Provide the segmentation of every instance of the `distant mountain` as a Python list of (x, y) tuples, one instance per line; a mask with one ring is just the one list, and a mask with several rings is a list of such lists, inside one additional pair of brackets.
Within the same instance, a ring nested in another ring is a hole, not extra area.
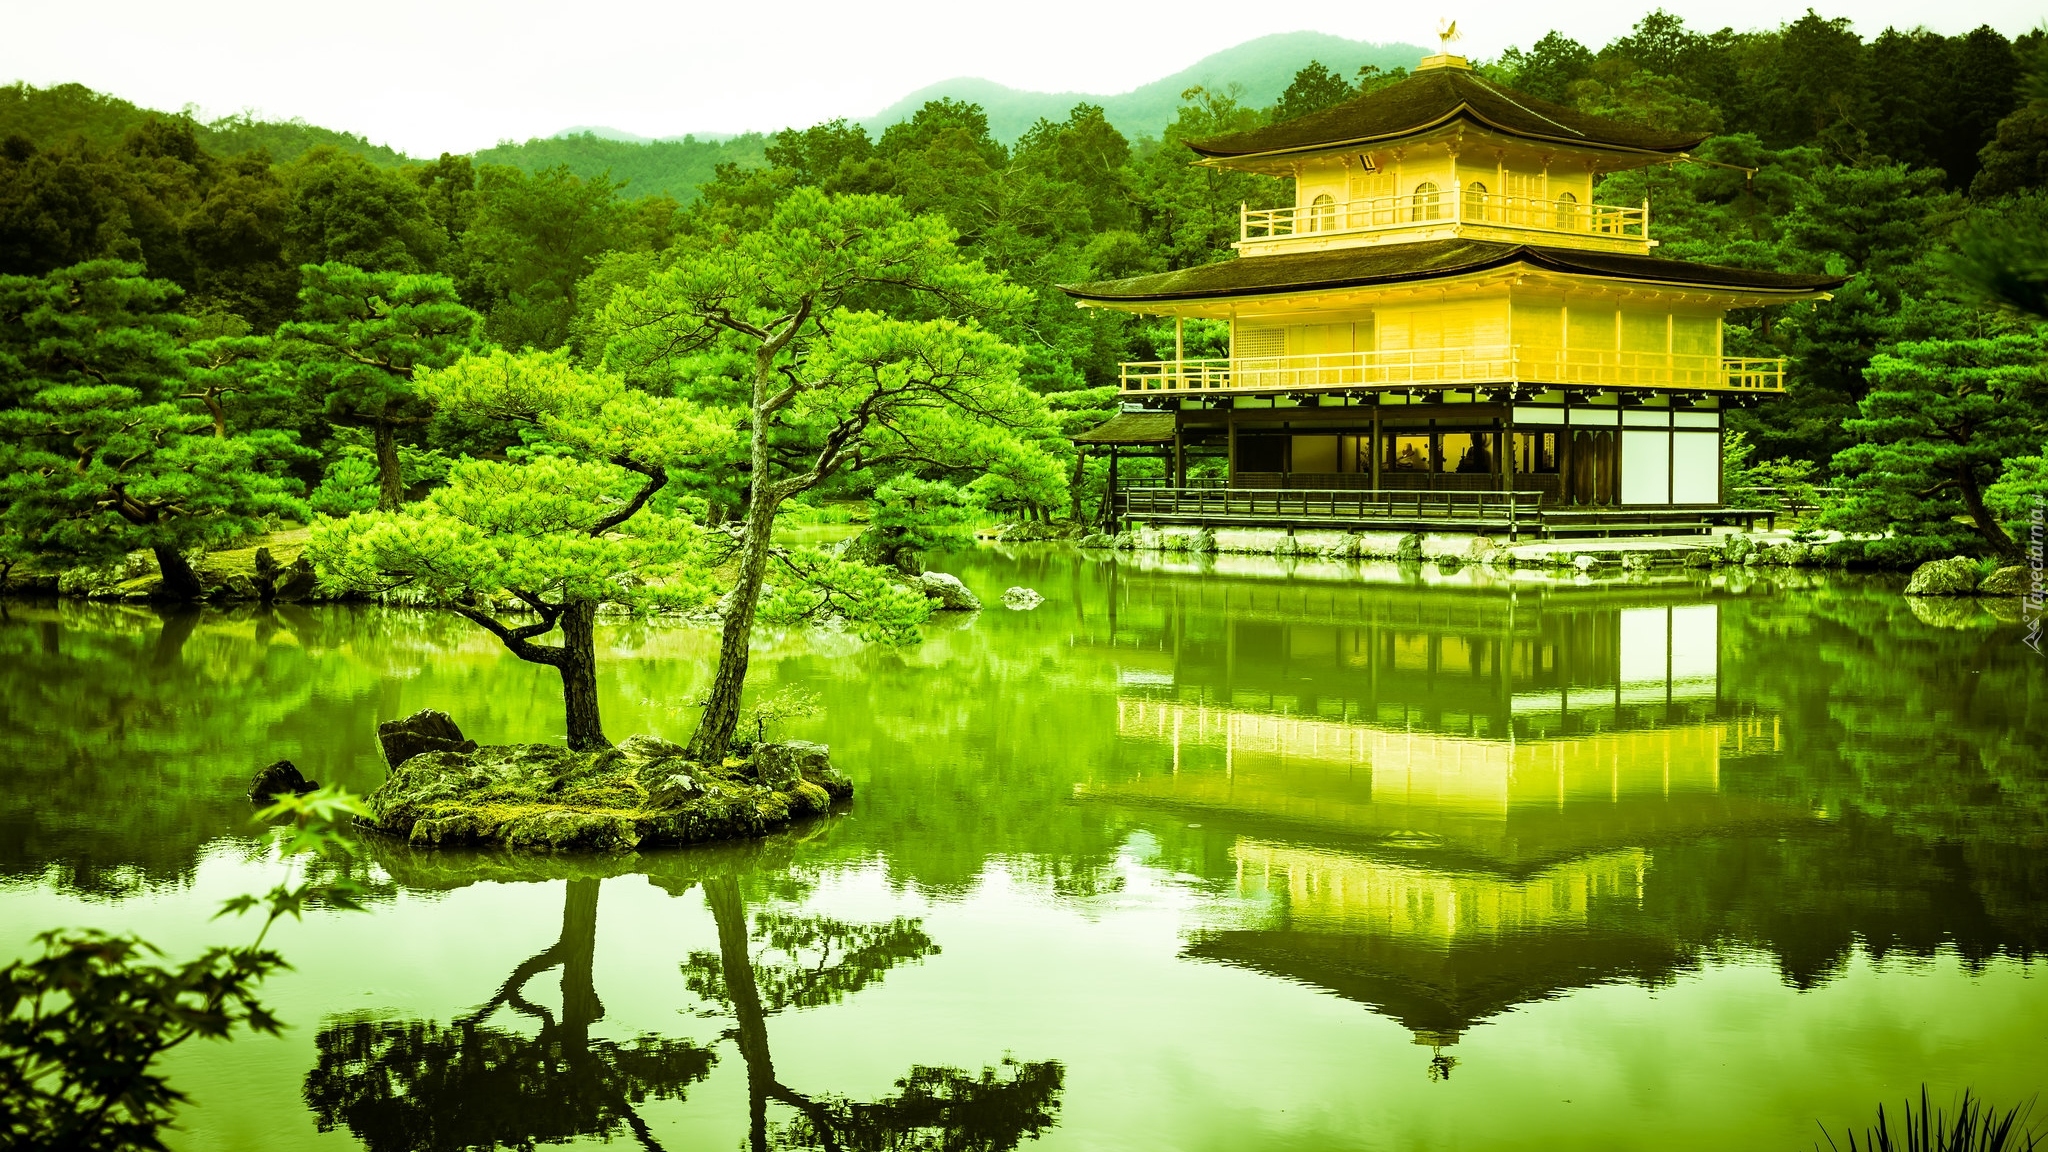
[(603, 126), (585, 126), (579, 125), (564, 129), (554, 134), (554, 138), (566, 138), (582, 136), (594, 136), (601, 139), (625, 143), (644, 144), (692, 141), (714, 143), (723, 142), (746, 134), (734, 133), (692, 133), (659, 137), (646, 137)]
[(1258, 107), (1275, 103), (1300, 69), (1314, 59), (1349, 80), (1361, 65), (1411, 68), (1429, 51), (1413, 44), (1356, 41), (1324, 33), (1305, 31), (1267, 35), (1211, 55), (1174, 74), (1122, 94), (1046, 93), (1019, 90), (977, 78), (946, 80), (919, 90), (860, 122), (874, 132), (905, 119), (928, 101), (947, 97), (979, 104), (988, 115), (992, 135), (1010, 144), (1039, 119), (1063, 120), (1076, 103), (1100, 104), (1108, 120), (1128, 136), (1157, 136), (1173, 121), (1184, 91), (1197, 85), (1219, 90), (1238, 83), (1245, 102)]
[[(1217, 89), (1240, 85), (1244, 102), (1261, 107), (1275, 103), (1300, 68), (1315, 59), (1347, 79), (1362, 65), (1412, 67), (1426, 51), (1414, 45), (1368, 43), (1311, 31), (1268, 35), (1211, 55), (1172, 75), (1121, 94), (1047, 93), (1017, 90), (985, 80), (964, 78), (931, 84), (861, 122), (874, 133), (907, 118), (928, 101), (946, 97), (978, 103), (988, 114), (992, 134), (1011, 144), (1038, 119), (1063, 120), (1076, 103), (1102, 105), (1110, 121), (1129, 136), (1158, 136), (1174, 118), (1184, 90), (1198, 85)], [(767, 138), (763, 133), (709, 133), (651, 138), (600, 126), (577, 126), (551, 137), (504, 143), (474, 153), (476, 163), (510, 165), (530, 172), (560, 165), (585, 178), (608, 173), (629, 195), (668, 194), (687, 204), (720, 164), (761, 165)], [(19, 83), (0, 87), (0, 138), (16, 132), (47, 143), (80, 135), (103, 147), (113, 147), (152, 113), (125, 100), (71, 83), (40, 89)], [(217, 154), (232, 155), (262, 147), (278, 162), (289, 161), (314, 146), (331, 145), (389, 167), (408, 163), (409, 157), (361, 136), (294, 121), (260, 121), (245, 114), (198, 125), (200, 143)]]

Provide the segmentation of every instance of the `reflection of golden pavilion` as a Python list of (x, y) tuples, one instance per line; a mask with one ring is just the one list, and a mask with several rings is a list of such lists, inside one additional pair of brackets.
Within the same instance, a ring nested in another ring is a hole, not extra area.
[(1366, 933), (1409, 940), (1444, 950), (1455, 940), (1541, 929), (1586, 928), (1591, 906), (1597, 901), (1641, 903), (1648, 854), (1640, 848), (1621, 849), (1559, 864), (1518, 879), (1423, 868), (1346, 853), (1298, 847), (1243, 837), (1234, 843), (1231, 854), (1237, 868), (1236, 885), (1241, 895), (1284, 903), (1289, 925), (1306, 930)]
[[(1132, 676), (1118, 705), (1118, 734), (1157, 753), (1125, 758), (1125, 773), (1087, 785), (1086, 795), (1165, 812), (1231, 837), (1228, 866), (1251, 920), (1197, 935), (1187, 954), (1300, 981), (1371, 1006), (1440, 1049), (1483, 1018), (1565, 989), (1616, 979), (1664, 980), (1690, 951), (1654, 922), (1643, 900), (1657, 845), (1702, 834), (1808, 819), (1806, 811), (1722, 792), (1723, 758), (1776, 746), (1775, 722), (1719, 708), (1718, 612), (1714, 604), (1591, 610), (1562, 622), (1575, 642), (1553, 649), (1580, 661), (1494, 661), (1483, 630), (1386, 625), (1287, 624), (1266, 648), (1182, 646), (1169, 673)], [(1345, 663), (1344, 637), (1362, 635), (1369, 660)], [(1319, 710), (1293, 714), (1268, 704), (1307, 700), (1306, 682)], [(1340, 639), (1334, 654), (1304, 656), (1320, 635)], [(1432, 1069), (1449, 1074), (1441, 1052)]]
[(1167, 746), (1158, 766), (1086, 789), (1091, 795), (1174, 809), (1270, 838), (1347, 846), (1379, 846), (1392, 839), (1403, 852), (1461, 866), (1523, 874), (1581, 854), (1781, 815), (1780, 810), (1720, 793), (1723, 750), (1770, 743), (1768, 731), (1759, 720), (1700, 723), (1656, 729), (1531, 740), (1477, 738), (1418, 730), (1394, 731), (1316, 718), (1286, 717), (1174, 702), (1124, 699), (1118, 703), (1119, 734)]

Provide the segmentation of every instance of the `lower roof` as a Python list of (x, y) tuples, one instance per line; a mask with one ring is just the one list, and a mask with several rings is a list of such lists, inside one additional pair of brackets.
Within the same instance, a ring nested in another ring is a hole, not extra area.
[(1120, 412), (1104, 423), (1070, 438), (1074, 443), (1091, 444), (1151, 444), (1170, 443), (1175, 439), (1176, 417), (1173, 412)]
[(1708, 289), (1807, 295), (1840, 287), (1845, 278), (1736, 268), (1663, 259), (1653, 256), (1452, 238), (1440, 240), (1237, 258), (1179, 270), (1129, 278), (1059, 286), (1076, 300), (1119, 304), (1224, 299), (1430, 280), (1483, 272), (1520, 263), (1548, 272)]

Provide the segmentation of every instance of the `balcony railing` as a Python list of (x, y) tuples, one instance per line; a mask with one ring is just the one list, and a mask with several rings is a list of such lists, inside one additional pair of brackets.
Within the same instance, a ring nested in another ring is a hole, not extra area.
[(1542, 491), (1445, 491), (1350, 489), (1239, 488), (1214, 486), (1148, 487), (1129, 484), (1117, 493), (1118, 511), (1127, 516), (1152, 519), (1189, 519), (1211, 523), (1329, 522), (1346, 524), (1463, 522), (1466, 527), (1503, 527), (1514, 537), (1522, 527), (1539, 523)]
[(1698, 355), (1539, 348), (1512, 345), (1461, 349), (1435, 349), (1123, 363), (1121, 374), (1122, 391), (1179, 393), (1374, 390), (1525, 384), (1562, 387), (1599, 386), (1626, 388), (1760, 392), (1783, 391), (1783, 359), (1745, 359)]
[(1629, 207), (1582, 203), (1570, 198), (1540, 199), (1469, 191), (1430, 193), (1254, 210), (1241, 206), (1241, 241), (1258, 241), (1313, 236), (1328, 236), (1461, 223), (1546, 232), (1642, 241), (1649, 238), (1649, 205)]

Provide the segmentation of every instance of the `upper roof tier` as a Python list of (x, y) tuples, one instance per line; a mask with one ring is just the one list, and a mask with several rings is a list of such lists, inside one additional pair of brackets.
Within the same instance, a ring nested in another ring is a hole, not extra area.
[(1189, 142), (1189, 147), (1215, 164), (1234, 167), (1233, 160), (1297, 155), (1392, 141), (1431, 132), (1463, 121), (1494, 132), (1535, 142), (1585, 149), (1642, 153), (1660, 157), (1681, 153), (1706, 139), (1702, 134), (1664, 132), (1592, 115), (1493, 85), (1457, 56), (1428, 57), (1413, 75), (1392, 85), (1309, 115), (1256, 129)]
[(1843, 278), (1707, 265), (1639, 255), (1449, 238), (1380, 248), (1352, 248), (1235, 259), (1131, 278), (1059, 286), (1081, 302), (1141, 311), (1173, 311), (1175, 304), (1379, 288), (1414, 281), (1436, 280), (1515, 270), (1582, 280), (1619, 281), (1740, 298), (1756, 303), (1814, 296), (1841, 286)]

